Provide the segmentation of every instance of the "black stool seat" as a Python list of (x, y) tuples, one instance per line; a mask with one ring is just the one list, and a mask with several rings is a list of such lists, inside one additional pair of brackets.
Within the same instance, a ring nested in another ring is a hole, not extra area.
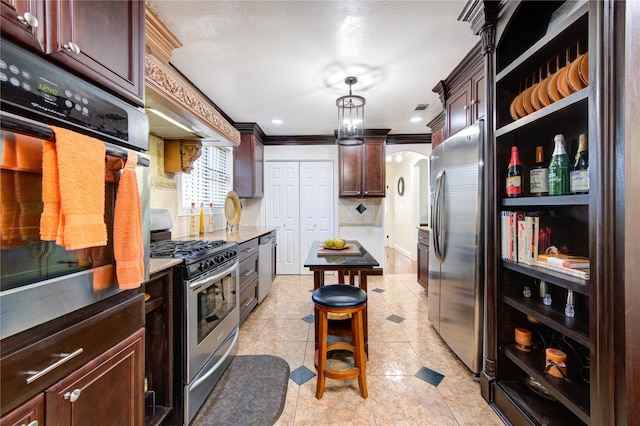
[(367, 300), (367, 296), (366, 292), (359, 288), (351, 285), (341, 284), (332, 284), (323, 286), (315, 290), (312, 295), (312, 301), (317, 304), (325, 307), (342, 308), (353, 308), (364, 304)]

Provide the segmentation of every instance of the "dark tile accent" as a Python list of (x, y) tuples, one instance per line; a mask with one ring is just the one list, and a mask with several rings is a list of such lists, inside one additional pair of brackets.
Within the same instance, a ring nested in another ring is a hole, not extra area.
[(426, 367), (422, 367), (414, 376), (436, 387), (438, 386), (445, 376), (437, 372)]
[(296, 384), (300, 385), (306, 382), (316, 376), (316, 374), (310, 370), (305, 366), (301, 366), (290, 373), (290, 379), (294, 381)]
[(371, 291), (379, 293), (382, 293), (386, 291), (386, 290), (378, 288), (372, 290)]
[(359, 204), (356, 208), (357, 211), (361, 214), (363, 214), (366, 209), (366, 208), (363, 204)]
[(302, 320), (310, 324), (315, 322), (315, 315), (314, 317), (313, 313), (302, 318)]
[(404, 321), (404, 318), (393, 314), (386, 318), (386, 319), (396, 323), (400, 323)]

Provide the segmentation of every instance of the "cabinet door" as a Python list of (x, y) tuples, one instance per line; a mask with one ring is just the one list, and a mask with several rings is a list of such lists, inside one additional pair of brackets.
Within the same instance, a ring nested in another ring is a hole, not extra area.
[(241, 144), (234, 148), (234, 191), (242, 198), (262, 198), (264, 193), (264, 181), (263, 172), (264, 164), (263, 145), (253, 134), (241, 134)]
[(262, 198), (264, 193), (264, 149), (263, 144), (257, 141), (254, 148), (254, 155), (255, 159), (254, 164), (254, 198)]
[(448, 130), (447, 137), (451, 136), (469, 125), (471, 121), (471, 112), (469, 108), (471, 97), (471, 82), (469, 81), (463, 88), (452, 94), (452, 96), (447, 102), (447, 114)]
[(42, 3), (35, 0), (2, 0), (1, 7), (1, 27), (2, 33), (20, 42), (38, 50), (42, 50), (42, 23), (44, 14), (43, 12)]
[(363, 180), (364, 197), (385, 197), (385, 172), (386, 168), (385, 159), (385, 146), (384, 139), (367, 139), (364, 149)]
[(45, 391), (46, 417), (46, 424), (59, 426), (74, 425), (91, 425), (98, 426), (125, 425), (140, 426), (144, 424), (144, 390), (143, 386), (144, 370), (144, 329), (140, 329), (118, 344), (82, 367)]
[(362, 192), (363, 150), (363, 145), (357, 146), (339, 146), (339, 195), (342, 197), (356, 197), (361, 196)]
[(44, 395), (40, 393), (5, 415), (0, 420), (0, 426), (19, 426), (23, 425), (30, 426), (44, 426)]
[(472, 110), (471, 109), (472, 116), (472, 120), (470, 124), (476, 122), (480, 118), (485, 116), (486, 106), (485, 83), (485, 79), (484, 68), (481, 68), (472, 78), (471, 82), (473, 99), (471, 100)]
[(145, 12), (143, 0), (117, 1), (85, 1), (59, 0), (46, 2), (46, 51), (51, 57), (137, 105), (144, 106), (144, 24)]

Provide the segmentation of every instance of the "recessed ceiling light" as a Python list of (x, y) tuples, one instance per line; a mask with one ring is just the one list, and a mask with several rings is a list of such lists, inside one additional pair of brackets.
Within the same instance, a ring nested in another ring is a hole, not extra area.
[(422, 117), (412, 117), (410, 120), (410, 121), (416, 123), (414, 122), (418, 122), (422, 121)]
[(283, 123), (283, 120), (279, 119), (273, 119), (272, 122), (274, 124), (279, 125)]

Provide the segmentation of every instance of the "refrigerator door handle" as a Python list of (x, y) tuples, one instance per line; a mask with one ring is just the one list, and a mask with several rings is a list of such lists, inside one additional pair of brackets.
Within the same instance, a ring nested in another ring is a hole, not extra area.
[(442, 233), (443, 229), (442, 218), (442, 200), (443, 192), (442, 192), (446, 171), (443, 169), (438, 174), (436, 178), (435, 198), (434, 207), (435, 218), (434, 221), (434, 253), (437, 259), (440, 263), (444, 262), (442, 248), (443, 237)]

